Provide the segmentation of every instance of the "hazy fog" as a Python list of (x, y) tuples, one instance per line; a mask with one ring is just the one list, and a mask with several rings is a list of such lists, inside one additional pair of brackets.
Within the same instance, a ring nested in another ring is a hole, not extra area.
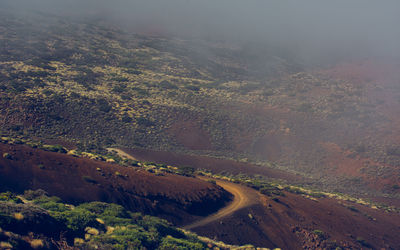
[(76, 17), (99, 17), (107, 19), (138, 32), (145, 32), (163, 35), (173, 35), (194, 38), (204, 38), (222, 41), (231, 41), (243, 43), (253, 43), (279, 46), (297, 54), (307, 60), (316, 59), (321, 59), (332, 56), (366, 57), (373, 56), (400, 56), (400, 1), (392, 0), (373, 1), (365, 0), (192, 0), (117, 0), (113, 1), (97, 0), (66, 0), (62, 1), (52, 0), (7, 1), (1, 0), (0, 5), (1, 9), (11, 5), (18, 9), (34, 9), (61, 15), (68, 15)]

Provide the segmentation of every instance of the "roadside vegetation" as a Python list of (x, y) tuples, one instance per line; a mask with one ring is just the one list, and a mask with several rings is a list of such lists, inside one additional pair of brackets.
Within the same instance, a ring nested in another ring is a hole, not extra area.
[[(126, 158), (112, 150), (102, 150), (103, 154), (99, 153), (92, 153), (79, 150), (70, 150), (60, 145), (53, 145), (45, 144), (40, 141), (35, 141), (21, 137), (13, 138), (4, 136), (0, 138), (0, 143), (17, 144), (22, 144), (30, 147), (48, 151), (66, 154), (76, 157), (88, 158), (94, 160), (102, 161), (127, 167), (132, 167), (141, 169), (157, 175), (164, 175), (168, 173), (191, 177), (201, 176), (210, 177), (209, 182), (215, 184), (215, 179), (219, 179), (229, 181), (235, 183), (239, 183), (252, 188), (267, 196), (271, 197), (271, 199), (279, 199), (279, 196), (285, 196), (285, 192), (301, 195), (306, 198), (317, 202), (319, 198), (332, 198), (340, 200), (347, 201), (377, 209), (382, 209), (389, 212), (395, 211), (400, 212), (399, 208), (380, 203), (373, 202), (369, 200), (355, 197), (344, 193), (323, 191), (312, 186), (290, 184), (283, 180), (279, 179), (273, 179), (260, 175), (255, 175), (239, 174), (235, 175), (227, 172), (219, 173), (214, 173), (206, 169), (195, 169), (189, 166), (173, 166), (165, 164), (161, 164), (152, 162), (145, 162)], [(82, 180), (91, 183), (97, 183), (91, 176), (82, 176)], [(3, 154), (3, 158), (12, 159), (12, 156), (7, 152)], [(125, 177), (116, 171), (115, 175), (122, 178)], [(45, 169), (45, 166), (39, 164), (38, 168)]]
[[(56, 197), (50, 197), (42, 190), (27, 190), (23, 195), (17, 195), (10, 192), (0, 193), (0, 226), (1, 247), (16, 249), (51, 249), (56, 248), (71, 249), (75, 247), (86, 249), (212, 249), (217, 246), (223, 249), (241, 249), (241, 247), (229, 245), (190, 233), (175, 227), (166, 221), (158, 218), (128, 211), (121, 206), (114, 204), (99, 202), (84, 203), (77, 206), (66, 204)], [(256, 249), (246, 245), (246, 249)]]
[(320, 191), (297, 185), (288, 184), (280, 180), (268, 180), (264, 177), (259, 175), (251, 176), (243, 174), (235, 175), (226, 173), (224, 174), (214, 174), (207, 170), (196, 170), (197, 175), (209, 177), (215, 179), (219, 179), (235, 183), (239, 183), (248, 186), (273, 199), (279, 199), (279, 196), (285, 196), (285, 192), (301, 195), (305, 198), (318, 202), (318, 199), (323, 198), (331, 198), (339, 200), (346, 201), (376, 209), (381, 209), (390, 212), (400, 212), (400, 209), (394, 206), (389, 206), (385, 204), (376, 203), (366, 199), (358, 198), (342, 193), (335, 193)]
[[(216, 245), (222, 249), (235, 249), (235, 247), (196, 236), (188, 232), (179, 231), (188, 237), (180, 238), (172, 233), (156, 238), (154, 229), (145, 227), (139, 223), (138, 216), (144, 220), (151, 217), (130, 212), (117, 205), (100, 202), (66, 204), (58, 198), (47, 196), (44, 191), (28, 191), (23, 195), (17, 195), (10, 192), (2, 193), (0, 197), (0, 209), (2, 202), (8, 203), (12, 202), (18, 205), (16, 209), (6, 204), (5, 208), (6, 214), (11, 215), (2, 219), (1, 227), (7, 237), (1, 238), (6, 240), (2, 244), (15, 245), (26, 248), (38, 245), (43, 246), (78, 246), (82, 248), (96, 248), (96, 246), (114, 249), (120, 249), (144, 247), (148, 249), (168, 249), (172, 248), (195, 249), (205, 249)], [(267, 179), (260, 175), (251, 176), (242, 174), (234, 175), (228, 173), (216, 174), (206, 170), (195, 170), (189, 167), (174, 167), (168, 165), (137, 161), (119, 157), (116, 153), (111, 151), (108, 155), (103, 155), (84, 152), (75, 152), (74, 157), (89, 157), (98, 161), (106, 161), (111, 164), (104, 164), (104, 167), (116, 168), (113, 164), (123, 165), (127, 168), (133, 168), (148, 171), (157, 175), (172, 173), (188, 176), (200, 176), (213, 184), (219, 179), (241, 184), (252, 188), (267, 196), (269, 201), (277, 204), (284, 204), (292, 193), (310, 200), (311, 204), (320, 202), (326, 204), (324, 199), (331, 198), (338, 199), (338, 206), (355, 216), (361, 216), (367, 221), (376, 221), (374, 213), (367, 212), (357, 203), (377, 209), (384, 209), (388, 212), (399, 212), (394, 208), (379, 206), (341, 194), (334, 194), (292, 185), (276, 180)], [(328, 234), (314, 228), (315, 232), (303, 229), (296, 229), (308, 239), (315, 238), (324, 241)], [(14, 151), (10, 150), (8, 156), (2, 160), (7, 164), (21, 160), (20, 155), (16, 155)], [(118, 166), (120, 170), (111, 172), (115, 179), (123, 182), (126, 177), (122, 168)], [(98, 181), (89, 175), (78, 176), (82, 182), (87, 182), (94, 185), (99, 185)], [(55, 146), (56, 149), (61, 147), (65, 149), (46, 153), (54, 156), (71, 151), (61, 146)], [(19, 139), (18, 144), (34, 145), (41, 144)], [(360, 244), (368, 244), (369, 239), (356, 241)], [(46, 172), (47, 164), (36, 166)], [(31, 218), (21, 225), (17, 223), (25, 218)], [(45, 228), (58, 228), (53, 232), (48, 232)], [(247, 216), (253, 221), (253, 213), (249, 213)], [(132, 225), (132, 219), (141, 226)], [(254, 249), (254, 247), (247, 246), (241, 249)], [(29, 217), (29, 211), (34, 213), (34, 217)], [(29, 223), (33, 223), (33, 229), (28, 228)], [(7, 138), (8, 143), (13, 143), (13, 139)], [(98, 174), (102, 174), (101, 168), (97, 168)], [(50, 144), (45, 144), (47, 148), (52, 148)], [(189, 241), (193, 235), (195, 241)], [(30, 233), (23, 230), (29, 230), (35, 233)], [(2, 149), (12, 148), (7, 146)], [(48, 213), (43, 213), (43, 208)], [(162, 233), (157, 231), (157, 236)], [(134, 239), (133, 243), (128, 239)]]

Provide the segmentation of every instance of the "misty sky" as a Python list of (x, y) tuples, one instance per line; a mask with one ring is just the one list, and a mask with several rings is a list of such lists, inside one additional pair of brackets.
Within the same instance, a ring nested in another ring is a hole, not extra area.
[(341, 53), (367, 57), (371, 55), (400, 56), (400, 1), (392, 0), (371, 1), (367, 0), (237, 0), (120, 0), (113, 1), (97, 0), (66, 0), (62, 1), (52, 0), (19, 0), (10, 1), (1, 0), (0, 7), (7, 3), (17, 8), (33, 8), (57, 14), (88, 17), (95, 16), (114, 21), (125, 27), (142, 32), (147, 30), (169, 35), (176, 35), (194, 38), (208, 38), (245, 43), (253, 42), (277, 45), (295, 51), (303, 56), (320, 57)]

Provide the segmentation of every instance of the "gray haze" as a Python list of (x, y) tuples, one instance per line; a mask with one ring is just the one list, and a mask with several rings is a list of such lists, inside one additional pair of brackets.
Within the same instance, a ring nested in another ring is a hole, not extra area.
[(96, 18), (101, 17), (115, 22), (134, 31), (193, 38), (197, 38), (248, 44), (253, 43), (285, 49), (307, 60), (321, 59), (344, 56), (349, 58), (356, 57), (387, 56), (396, 57), (400, 56), (400, 1), (392, 0), (371, 1), (367, 0), (239, 0), (119, 0), (112, 1), (100, 0), (66, 0), (62, 1), (52, 0), (7, 1), (1, 0), (0, 6), (11, 5), (18, 9), (34, 9), (61, 15), (69, 15), (75, 17)]

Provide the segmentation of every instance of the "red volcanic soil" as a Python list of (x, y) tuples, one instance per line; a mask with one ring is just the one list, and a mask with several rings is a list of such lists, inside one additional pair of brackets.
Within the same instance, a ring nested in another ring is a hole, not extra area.
[(262, 137), (256, 140), (253, 146), (253, 152), (258, 155), (264, 156), (271, 161), (278, 161), (282, 153), (282, 148), (281, 150), (280, 142), (285, 139), (283, 134), (274, 133), (270, 132), (268, 133)]
[[(366, 249), (367, 245), (376, 249), (400, 249), (400, 242), (398, 235), (400, 228), (400, 215), (396, 213), (388, 213), (381, 210), (373, 209), (349, 202), (326, 198), (320, 198), (315, 201), (295, 194), (285, 193), (286, 197), (279, 197), (275, 200), (260, 194), (256, 191), (246, 189), (247, 194), (251, 197), (256, 195), (260, 197), (255, 205), (240, 209), (233, 214), (204, 226), (192, 229), (195, 233), (233, 244), (251, 244), (270, 248), (279, 247), (285, 249), (334, 249), (338, 247), (346, 249)], [(314, 230), (320, 230), (323, 235), (319, 235)], [(359, 243), (364, 240), (364, 246)]]
[(187, 121), (177, 120), (171, 127), (168, 131), (171, 135), (175, 139), (186, 148), (193, 150), (212, 150), (212, 146), (210, 137), (204, 130), (200, 129), (196, 122), (192, 121)]
[(391, 81), (395, 81), (400, 79), (400, 74), (399, 70), (400, 65), (398, 62), (387, 60), (384, 62), (380, 60), (367, 60), (363, 61), (357, 62), (352, 62), (339, 64), (333, 68), (323, 71), (322, 72), (332, 77), (340, 79), (346, 79), (358, 84), (363, 84), (367, 82), (376, 81), (383, 83), (387, 83)]
[(378, 166), (382, 166), (390, 169), (390, 166), (380, 163), (376, 162), (369, 158), (363, 158), (359, 156), (355, 156), (353, 152), (349, 151), (345, 151), (340, 148), (337, 144), (331, 143), (321, 143), (322, 147), (326, 150), (327, 156), (324, 163), (328, 166), (327, 171), (329, 173), (338, 176), (346, 176), (361, 177), (368, 182), (368, 186), (374, 189), (380, 190), (387, 186), (392, 186), (400, 183), (400, 176), (396, 175), (386, 176), (382, 178), (378, 176), (369, 175), (362, 173), (362, 169), (367, 165)]
[(245, 173), (250, 175), (257, 174), (263, 175), (272, 178), (294, 181), (304, 180), (303, 177), (282, 171), (260, 166), (244, 163), (237, 162), (232, 160), (220, 159), (205, 156), (187, 155), (170, 152), (136, 148), (134, 149), (125, 149), (123, 150), (138, 160), (149, 161), (177, 166), (189, 166), (198, 169), (207, 169), (216, 173), (225, 172), (233, 174)]
[(322, 147), (328, 152), (328, 156), (325, 163), (329, 165), (328, 171), (335, 172), (336, 175), (358, 176), (362, 175), (359, 170), (364, 166), (363, 161), (358, 158), (351, 158), (346, 156), (351, 154), (351, 152), (343, 152), (340, 147), (336, 144), (332, 143), (321, 143)]
[[(51, 195), (57, 195), (66, 201), (74, 204), (82, 202), (98, 200), (120, 204), (134, 211), (139, 211), (168, 219), (179, 225), (186, 225), (225, 205), (232, 196), (221, 188), (210, 183), (199, 179), (173, 175), (157, 176), (136, 168), (130, 168), (98, 161), (34, 149), (20, 145), (0, 144), (0, 191), (10, 190), (20, 192), (27, 189), (44, 189)], [(360, 249), (360, 242), (375, 248), (400, 249), (398, 234), (400, 227), (400, 215), (369, 208), (356, 204), (322, 197), (316, 201), (286, 192), (286, 196), (273, 199), (262, 195), (255, 190), (232, 183), (249, 200), (246, 207), (239, 206), (237, 210), (207, 224), (190, 229), (200, 234), (234, 244), (252, 244), (265, 247), (281, 247), (287, 249), (295, 249), (306, 248), (313, 249), (337, 246)], [(203, 158), (190, 158), (192, 162), (196, 159), (200, 164), (223, 164), (218, 160), (214, 162)], [(249, 167), (239, 165), (235, 171), (239, 172)], [(223, 160), (225, 167), (235, 162)], [(313, 230), (320, 230), (324, 234), (319, 236)], [(7, 152), (11, 157), (2, 157)], [(89, 182), (85, 176), (90, 176)], [(117, 170), (121, 175), (116, 175)]]
[[(313, 200), (302, 196), (289, 193), (285, 193), (285, 197), (280, 196), (276, 199), (262, 195), (255, 190), (243, 186), (242, 191), (251, 201), (248, 206), (235, 211), (231, 214), (202, 226), (191, 228), (196, 233), (228, 243), (241, 245), (250, 243), (257, 246), (270, 248), (279, 247), (286, 249), (334, 249), (338, 246), (347, 249), (360, 249), (369, 246), (379, 249), (400, 249), (400, 241), (397, 236), (400, 229), (400, 213), (390, 212), (369, 208), (355, 203), (327, 198), (320, 198)], [(216, 171), (228, 171), (234, 173), (244, 172), (261, 173), (280, 178), (287, 179), (292, 177), (279, 171), (275, 172), (268, 169), (227, 160), (223, 160), (197, 156), (188, 156), (167, 152), (160, 152), (141, 149), (124, 150), (140, 160), (148, 160), (178, 165), (187, 165), (198, 168), (207, 168)]]
[[(58, 196), (66, 202), (75, 204), (83, 202), (98, 201), (117, 203), (133, 211), (137, 211), (165, 218), (177, 224), (189, 223), (201, 215), (205, 215), (215, 211), (231, 199), (231, 195), (220, 187), (198, 179), (168, 174), (164, 176), (157, 176), (137, 168), (120, 166), (116, 164), (112, 164), (83, 158), (79, 158), (63, 154), (44, 151), (20, 145), (9, 145), (0, 143), (0, 191), (7, 191), (22, 192), (28, 189), (43, 189), (51, 195)], [(3, 157), (3, 153), (7, 153), (12, 157)]]
[[(343, 79), (348, 81), (362, 90), (361, 98), (366, 104), (371, 106), (371, 111), (369, 111), (369, 116), (380, 115), (371, 121), (377, 124), (368, 128), (368, 121), (364, 131), (360, 130), (358, 136), (354, 138), (354, 142), (362, 140), (365, 145), (371, 144), (376, 147), (375, 151), (380, 153), (380, 155), (375, 157), (364, 154), (358, 154), (356, 157), (334, 145), (325, 144), (324, 147), (328, 155), (325, 164), (331, 166), (337, 166), (336, 173), (332, 171), (331, 174), (344, 175), (356, 177), (361, 177), (368, 182), (370, 187), (375, 189), (382, 190), (388, 187), (399, 185), (400, 179), (398, 168), (399, 155), (381, 154), (388, 148), (394, 148), (399, 147), (400, 135), (400, 83), (400, 64), (398, 60), (397, 61), (388, 59), (382, 60), (375, 59), (356, 62), (342, 63), (330, 69), (318, 72), (336, 79)], [(368, 168), (372, 170), (379, 167), (391, 174), (380, 175), (376, 174), (364, 174), (360, 171), (366, 166), (372, 166)]]
[(400, 76), (400, 62), (392, 60), (381, 61), (379, 60), (367, 60), (365, 61), (339, 64), (333, 68), (318, 72), (326, 75), (331, 78), (346, 80), (357, 86), (357, 85), (363, 90), (362, 97), (367, 100), (369, 104), (375, 104), (376, 113), (384, 115), (390, 122), (386, 124), (382, 122), (376, 132), (382, 139), (397, 143), (400, 137), (400, 132), (399, 128), (400, 120), (399, 116), (400, 108), (399, 96)]

